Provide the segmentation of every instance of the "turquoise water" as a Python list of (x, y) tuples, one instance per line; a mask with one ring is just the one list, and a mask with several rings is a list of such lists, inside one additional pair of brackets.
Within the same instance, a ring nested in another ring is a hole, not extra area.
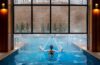
[[(0, 65), (100, 65), (100, 60), (96, 58), (79, 48), (75, 45), (72, 43), (79, 41), (84, 42), (81, 44), (86, 44), (86, 35), (59, 35), (61, 36), (57, 35), (56, 36), (54, 35), (34, 35), (36, 36), (32, 35), (15, 35), (15, 44), (17, 44), (19, 42), (24, 42), (25, 44), (25, 46), (24, 46), (13, 53), (7, 57), (0, 61)], [(52, 56), (51, 57), (48, 51), (42, 51), (38, 48), (40, 48), (40, 46), (45, 50), (49, 50), (49, 46), (52, 44), (54, 47), (53, 51), (54, 50), (59, 51), (60, 47), (61, 48), (64, 50), (61, 52), (54, 52), (54, 55)]]

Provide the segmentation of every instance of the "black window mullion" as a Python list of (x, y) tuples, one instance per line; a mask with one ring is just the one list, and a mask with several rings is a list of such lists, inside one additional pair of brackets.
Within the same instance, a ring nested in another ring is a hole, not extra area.
[(52, 9), (51, 4), (52, 6), (52, 1), (50, 0), (50, 6), (49, 4), (50, 8), (50, 25), (49, 23), (50, 27), (50, 35), (52, 32)]
[(14, 6), (31, 6), (31, 4), (14, 4)]
[(69, 1), (68, 12), (68, 33), (70, 33), (70, 0)]
[(86, 5), (82, 5), (74, 4), (70, 4), (70, 6), (88, 6)]
[(31, 0), (31, 33), (33, 33), (33, 8), (32, 3), (33, 5), (33, 0)]
[[(33, 33), (36, 34), (67, 34), (68, 36), (69, 33)], [(32, 34), (30, 33), (13, 33), (16, 34)], [(87, 33), (70, 33), (71, 34), (82, 34), (82, 35)]]

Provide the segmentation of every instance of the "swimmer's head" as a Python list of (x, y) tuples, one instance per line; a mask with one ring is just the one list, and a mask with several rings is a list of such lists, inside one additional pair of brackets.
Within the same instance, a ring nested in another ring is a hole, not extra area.
[(53, 49), (53, 45), (50, 45), (50, 49), (52, 50)]

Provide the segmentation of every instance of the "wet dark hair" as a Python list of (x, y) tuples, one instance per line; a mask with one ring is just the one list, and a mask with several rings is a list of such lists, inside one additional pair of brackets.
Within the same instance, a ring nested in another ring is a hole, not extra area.
[(50, 45), (50, 49), (53, 49), (53, 45)]

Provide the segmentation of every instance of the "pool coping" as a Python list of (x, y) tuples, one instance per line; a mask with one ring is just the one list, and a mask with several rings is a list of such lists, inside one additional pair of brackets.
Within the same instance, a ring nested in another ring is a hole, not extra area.
[[(77, 44), (75, 44), (76, 46), (80, 48), (86, 52), (90, 54), (96, 58), (100, 60), (100, 55), (97, 54), (98, 52), (92, 52), (83, 48)], [(99, 52), (99, 53), (100, 53), (100, 52)]]
[(0, 54), (1, 54), (0, 57), (0, 61), (8, 56), (13, 53), (17, 50), (19, 49), (15, 49), (9, 52), (1, 53)]
[(100, 60), (100, 55), (97, 54), (97, 52), (93, 52), (86, 50), (85, 51), (95, 57)]
[(0, 53), (1, 54), (0, 57), (0, 61), (8, 56), (13, 53), (25, 45), (22, 45), (22, 46), (14, 48), (14, 50), (8, 52), (2, 53)]

